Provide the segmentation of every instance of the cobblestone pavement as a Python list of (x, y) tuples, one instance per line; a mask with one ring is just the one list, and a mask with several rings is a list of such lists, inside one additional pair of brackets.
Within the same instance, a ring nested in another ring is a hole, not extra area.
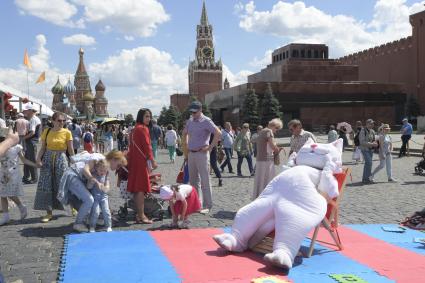
[[(40, 223), (39, 218), (44, 213), (30, 209), (28, 218), (23, 221), (14, 221), (8, 225), (0, 227), (0, 269), (7, 282), (55, 282), (63, 243), (63, 236), (72, 232), (72, 226), (73, 218), (69, 211), (62, 212), (54, 211), (55, 219), (49, 223), (45, 224)], [(376, 177), (377, 184), (361, 186), (359, 182), (363, 168), (362, 164), (356, 165), (350, 164), (351, 152), (345, 152), (344, 159), (353, 170), (352, 178), (347, 185), (341, 206), (340, 223), (395, 223), (411, 213), (424, 207), (425, 191), (425, 177), (412, 175), (415, 163), (420, 160), (416, 157), (395, 158), (393, 163), (394, 175), (399, 181), (398, 183), (387, 183), (384, 169)], [(233, 174), (224, 173), (224, 187), (217, 187), (218, 180), (212, 176), (214, 207), (209, 215), (194, 214), (191, 218), (192, 222), (191, 227), (221, 227), (231, 225), (235, 214), (239, 208), (248, 203), (253, 185), (253, 178), (247, 177), (238, 177)], [(179, 157), (175, 164), (170, 164), (165, 151), (161, 151), (158, 158), (160, 167), (158, 171), (163, 174), (163, 182), (168, 183), (173, 183), (183, 160)], [(134, 219), (130, 215), (127, 221), (119, 221), (114, 223), (114, 230), (140, 230), (164, 229), (171, 219), (158, 220), (152, 225), (140, 225), (134, 223)], [(25, 186), (25, 196), (24, 201), (31, 209), (35, 194), (35, 185)], [(110, 198), (111, 208), (115, 215), (118, 209), (123, 202), (118, 195), (118, 191), (114, 190)], [(18, 219), (19, 213), (15, 207), (11, 212), (12, 219)], [(246, 162), (243, 166), (243, 174), (248, 175)], [(235, 168), (237, 159), (232, 159)], [(378, 164), (375, 157), (374, 167)]]

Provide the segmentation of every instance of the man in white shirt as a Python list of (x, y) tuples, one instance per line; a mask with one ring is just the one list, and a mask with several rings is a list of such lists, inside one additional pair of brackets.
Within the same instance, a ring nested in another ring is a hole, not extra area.
[(28, 133), (29, 127), (29, 121), (24, 118), (24, 114), (23, 113), (19, 113), (17, 116), (17, 119), (15, 123), (16, 130), (19, 136), (19, 142), (24, 149), (24, 151), (26, 147), (25, 144), (25, 140), (24, 138), (27, 133)]
[[(28, 133), (24, 137), (25, 142), (26, 146), (25, 157), (29, 160), (35, 162), (37, 150), (37, 144), (41, 134), (41, 122), (39, 118), (35, 115), (36, 111), (31, 102), (24, 105), (23, 113), (29, 122), (29, 126)], [(23, 182), (27, 184), (32, 184), (37, 183), (38, 179), (38, 173), (37, 168), (32, 167), (24, 164), (24, 173)]]

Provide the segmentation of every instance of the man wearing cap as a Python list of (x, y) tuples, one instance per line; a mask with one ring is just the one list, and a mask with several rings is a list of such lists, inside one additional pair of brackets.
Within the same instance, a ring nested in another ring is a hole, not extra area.
[(404, 118), (402, 121), (403, 125), (401, 128), (400, 133), (402, 134), (401, 138), (402, 142), (402, 146), (401, 146), (399, 154), (399, 158), (403, 156), (406, 156), (406, 150), (408, 146), (409, 141), (413, 132), (413, 128), (411, 124), (409, 123), (407, 118)]
[(365, 161), (364, 166), (362, 180), (363, 184), (373, 183), (373, 180), (370, 179), (372, 171), (372, 164), (373, 154), (374, 148), (378, 147), (378, 143), (376, 142), (375, 133), (373, 129), (374, 125), (374, 121), (371, 119), (366, 120), (366, 127), (364, 127), (360, 130), (359, 137), (360, 148)]
[[(221, 137), (221, 133), (219, 129), (210, 118), (206, 117), (202, 112), (202, 105), (199, 101), (195, 101), (190, 104), (189, 110), (191, 113), (191, 117), (187, 122), (182, 134), (184, 140), (187, 145), (188, 153), (189, 183), (196, 188), (201, 199), (203, 208), (200, 213), (208, 214), (212, 206), (212, 194), (210, 185), (208, 159), (209, 153), (214, 146), (216, 146)], [(213, 140), (210, 145), (209, 141), (211, 133), (214, 135)]]
[[(35, 115), (36, 111), (31, 103), (28, 103), (24, 105), (23, 113), (28, 120), (29, 124), (28, 133), (24, 137), (25, 142), (26, 146), (25, 157), (29, 160), (35, 162), (37, 149), (37, 144), (40, 136), (41, 130), (41, 122), (39, 118)], [(23, 182), (27, 184), (35, 184), (38, 180), (38, 173), (36, 168), (24, 164), (24, 171)]]
[(24, 118), (24, 114), (23, 113), (19, 113), (17, 116), (17, 119), (15, 123), (17, 134), (18, 132), (19, 138), (19, 142), (24, 149), (24, 151), (26, 147), (25, 144), (25, 140), (24, 138), (27, 133), (28, 133), (29, 125), (29, 121)]

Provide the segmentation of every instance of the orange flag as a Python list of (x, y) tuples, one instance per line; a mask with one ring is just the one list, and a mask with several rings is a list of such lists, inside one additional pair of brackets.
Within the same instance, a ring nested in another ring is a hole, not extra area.
[(43, 82), (44, 80), (45, 82), (45, 71), (43, 71), (40, 75), (36, 82), (36, 84), (39, 83)]
[(28, 69), (31, 69), (32, 68), (29, 58), (28, 54), (26, 49), (25, 48), (24, 58), (24, 62), (23, 62), (25, 66), (27, 66)]

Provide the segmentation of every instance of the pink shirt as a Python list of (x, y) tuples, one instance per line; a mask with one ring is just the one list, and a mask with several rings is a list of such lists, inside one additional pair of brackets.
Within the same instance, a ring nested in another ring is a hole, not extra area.
[(18, 118), (15, 123), (16, 125), (16, 129), (19, 136), (27, 135), (29, 126), (29, 121), (23, 118)]

